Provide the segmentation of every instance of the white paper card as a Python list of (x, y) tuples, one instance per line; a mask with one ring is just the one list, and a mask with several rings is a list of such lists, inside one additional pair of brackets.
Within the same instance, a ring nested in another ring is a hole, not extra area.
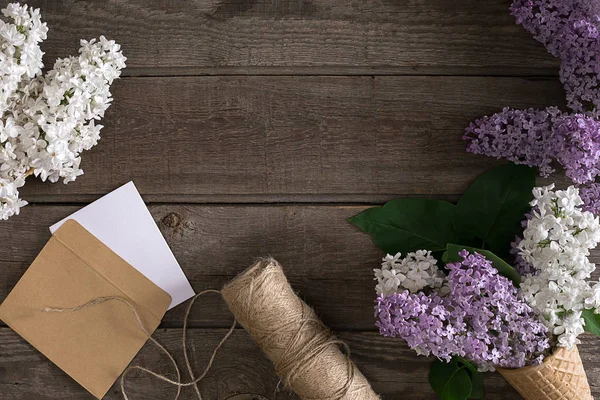
[(190, 298), (195, 294), (190, 284), (170, 249), (132, 181), (128, 183), (50, 227), (52, 234), (68, 219), (74, 219), (117, 254), (172, 297), (170, 309)]

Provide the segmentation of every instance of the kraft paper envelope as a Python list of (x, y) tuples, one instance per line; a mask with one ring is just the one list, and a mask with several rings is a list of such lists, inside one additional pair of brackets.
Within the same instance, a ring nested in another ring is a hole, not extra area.
[(67, 220), (75, 220), (118, 255), (157, 285), (171, 295), (172, 299), (170, 309), (193, 297), (195, 293), (184, 273), (174, 256), (133, 182), (129, 182), (76, 212), (70, 216), (50, 227), (52, 234)]
[(104, 396), (146, 342), (147, 338), (138, 325), (131, 309), (121, 301), (110, 301), (75, 312), (58, 313), (41, 311), (46, 307), (59, 308), (71, 308), (101, 297), (114, 296), (122, 297), (134, 305), (146, 329), (151, 333), (157, 328), (171, 302), (170, 296), (127, 263), (75, 221), (69, 220), (58, 229), (0, 307), (0, 318), (20, 335), (96, 397), (100, 399)]

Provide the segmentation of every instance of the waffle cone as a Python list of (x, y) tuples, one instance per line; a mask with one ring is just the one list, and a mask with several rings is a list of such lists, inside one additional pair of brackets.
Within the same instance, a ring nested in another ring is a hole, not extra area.
[(498, 372), (527, 400), (594, 400), (591, 394), (591, 390), (588, 381), (577, 347), (570, 350), (560, 347), (550, 356), (546, 358), (543, 364), (516, 369), (504, 369), (498, 368)]

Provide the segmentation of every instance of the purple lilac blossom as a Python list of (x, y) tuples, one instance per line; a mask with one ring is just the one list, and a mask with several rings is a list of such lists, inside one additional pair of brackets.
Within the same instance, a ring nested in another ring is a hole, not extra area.
[(600, 18), (600, 0), (515, 0), (511, 6), (511, 13), (515, 16), (517, 23), (521, 25), (543, 44), (550, 53), (561, 60), (560, 77), (567, 95), (567, 102), (570, 108), (577, 112), (591, 111), (596, 113), (600, 107), (600, 34), (598, 29)]
[(411, 294), (407, 291), (378, 297), (375, 315), (379, 318), (376, 324), (383, 336), (399, 337), (407, 341), (409, 347), (424, 355), (433, 355), (446, 362), (456, 355), (466, 358), (480, 367), (492, 365), (508, 368), (517, 368), (542, 362), (550, 347), (548, 330), (525, 302), (518, 299), (517, 290), (510, 280), (500, 275), (487, 259), (478, 253), (471, 254), (463, 250), (460, 254), (463, 261), (447, 265), (449, 272), (450, 293), (443, 297), (436, 293), (426, 295), (422, 292)]
[(517, 24), (522, 25), (526, 30), (532, 34), (534, 38), (545, 46), (550, 53), (556, 57), (560, 57), (564, 46), (567, 42), (564, 37), (572, 23), (588, 15), (593, 15), (594, 11), (594, 7), (589, 6), (590, 0), (514, 0), (510, 8), (511, 13), (516, 19)]
[(561, 112), (556, 108), (550, 107), (544, 110), (529, 109), (525, 110), (516, 110), (505, 107), (502, 112), (476, 120), (469, 125), (463, 138), (468, 141), (467, 151), (476, 154), (481, 154), (497, 158), (504, 158), (515, 163), (538, 167), (542, 176), (549, 176), (554, 170), (551, 165), (553, 158), (556, 154), (555, 141), (552, 134), (552, 129), (555, 119)]
[(588, 115), (580, 114), (564, 114), (554, 107), (550, 107), (543, 110), (530, 109), (524, 110), (514, 110), (506, 107), (502, 112), (476, 120), (467, 128), (463, 139), (467, 141), (467, 151), (476, 154), (480, 154), (498, 158), (504, 158), (517, 164), (523, 164), (538, 168), (541, 176), (547, 177), (554, 171), (553, 164), (562, 166), (568, 178), (580, 186), (584, 193), (582, 197), (586, 209), (595, 213), (600, 212), (600, 190), (593, 184), (600, 171), (600, 121)]
[(596, 215), (600, 215), (600, 184), (596, 183), (590, 183), (590, 184), (579, 186), (580, 196), (584, 203), (582, 209), (583, 211), (587, 211), (591, 212)]
[(595, 213), (600, 212), (600, 189), (593, 183), (600, 170), (600, 123), (592, 117), (600, 117), (600, 0), (514, 0), (510, 9), (517, 23), (521, 25), (546, 47), (549, 52), (561, 60), (560, 78), (565, 88), (568, 106), (578, 114), (561, 114), (554, 106), (543, 110), (513, 110), (506, 108), (500, 113), (477, 120), (468, 127), (464, 138), (469, 141), (467, 150), (476, 154), (483, 154), (539, 168), (540, 174), (546, 177), (553, 173), (553, 162), (562, 165), (568, 177), (580, 186), (586, 209)]
[[(510, 253), (514, 261), (512, 265), (521, 277), (530, 274), (534, 274), (536, 271), (532, 265), (524, 260), (520, 255), (520, 251), (517, 246), (521, 241), (523, 239), (522, 235), (517, 235), (514, 240), (511, 244)], [(524, 230), (527, 226), (529, 221), (532, 217), (537, 207), (534, 207), (531, 211), (525, 214), (525, 219), (521, 222), (521, 226)]]
[(521, 276), (525, 276), (529, 274), (534, 274), (537, 272), (532, 265), (524, 260), (520, 254), (520, 250), (517, 247), (520, 242), (521, 242), (522, 238), (521, 236), (517, 236), (514, 242), (511, 242), (511, 246), (510, 253), (513, 257), (514, 261), (512, 265), (517, 272)]
[(594, 181), (596, 177), (600, 172), (600, 122), (592, 117), (577, 114), (573, 115), (565, 115), (557, 117), (552, 130), (555, 143), (554, 148), (556, 152), (555, 157), (565, 170), (567, 177), (577, 184), (586, 184)]

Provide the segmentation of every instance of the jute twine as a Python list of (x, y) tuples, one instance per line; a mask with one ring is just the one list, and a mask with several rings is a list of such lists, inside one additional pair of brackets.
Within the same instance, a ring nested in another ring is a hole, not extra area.
[(139, 370), (152, 376), (162, 381), (177, 387), (177, 391), (174, 399), (177, 400), (181, 393), (182, 388), (192, 386), (199, 400), (203, 400), (198, 385), (199, 382), (204, 379), (212, 366), (219, 350), (232, 334), (237, 324), (235, 320), (227, 333), (215, 348), (204, 371), (196, 378), (189, 360), (187, 341), (187, 324), (192, 307), (198, 298), (207, 293), (221, 293), (213, 288), (199, 293), (193, 297), (189, 304), (185, 314), (182, 341), (184, 352), (184, 357), (191, 381), (186, 383), (181, 383), (181, 373), (176, 361), (172, 355), (164, 346), (154, 339), (142, 323), (140, 316), (135, 307), (131, 302), (124, 298), (117, 296), (100, 297), (89, 302), (72, 308), (60, 308), (46, 307), (41, 312), (54, 312), (59, 313), (76, 312), (105, 303), (109, 301), (118, 301), (128, 306), (135, 317), (137, 325), (150, 341), (166, 354), (173, 365), (176, 372), (177, 380), (173, 380), (164, 375), (159, 374), (142, 366), (131, 366), (126, 369), (121, 376), (120, 381), (120, 387), (124, 400), (130, 399), (126, 392), (125, 387), (126, 376), (133, 370)]
[[(263, 259), (233, 280), (220, 291), (206, 290), (193, 297), (185, 313), (182, 341), (186, 365), (191, 382), (181, 383), (181, 373), (176, 361), (170, 352), (150, 335), (133, 304), (124, 298), (116, 296), (97, 298), (85, 304), (70, 308), (44, 308), (42, 312), (78, 312), (111, 301), (118, 301), (128, 306), (132, 312), (140, 329), (152, 343), (167, 355), (174, 367), (177, 379), (172, 379), (140, 366), (129, 366), (121, 376), (120, 385), (123, 398), (129, 400), (125, 387), (126, 376), (133, 370), (139, 370), (178, 388), (174, 400), (179, 398), (182, 388), (192, 386), (198, 399), (203, 400), (198, 385), (207, 375), (219, 350), (232, 334), (238, 320), (274, 364), (276, 371), (287, 389), (291, 389), (303, 400), (379, 400), (366, 379), (350, 359), (348, 346), (336, 338), (320, 320), (314, 311), (295, 294), (286, 278), (280, 265), (273, 259)], [(187, 350), (187, 325), (191, 309), (197, 299), (207, 293), (220, 293), (237, 319), (214, 350), (208, 363), (201, 375), (195, 377)], [(339, 348), (345, 349), (345, 355)]]
[[(333, 336), (332, 332), (322, 323), (312, 308), (299, 298), (292, 289), (279, 263), (273, 259), (263, 259), (222, 288), (222, 295), (237, 320), (248, 332), (274, 364), (276, 372), (287, 388), (291, 389), (303, 400), (374, 400), (379, 398), (373, 391), (366, 379), (350, 359), (347, 345)], [(340, 346), (346, 351), (344, 355), (340, 350)]]

